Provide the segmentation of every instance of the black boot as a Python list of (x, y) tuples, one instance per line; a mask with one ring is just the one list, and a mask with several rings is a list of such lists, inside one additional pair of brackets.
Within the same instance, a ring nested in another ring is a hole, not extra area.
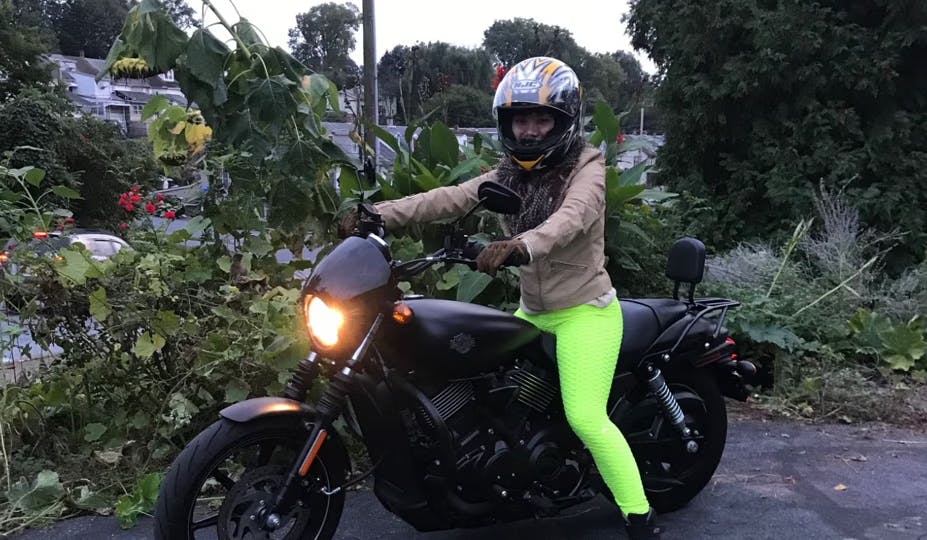
[(630, 540), (646, 540), (659, 539), (661, 530), (656, 524), (656, 513), (652, 508), (645, 514), (627, 514), (626, 521), (626, 529)]

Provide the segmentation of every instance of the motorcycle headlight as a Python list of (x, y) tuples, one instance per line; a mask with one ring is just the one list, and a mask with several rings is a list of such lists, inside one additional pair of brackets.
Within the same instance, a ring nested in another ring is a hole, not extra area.
[(329, 306), (319, 297), (308, 295), (303, 299), (303, 307), (307, 328), (313, 341), (324, 348), (331, 348), (338, 344), (341, 330), (345, 322), (345, 318), (342, 312)]

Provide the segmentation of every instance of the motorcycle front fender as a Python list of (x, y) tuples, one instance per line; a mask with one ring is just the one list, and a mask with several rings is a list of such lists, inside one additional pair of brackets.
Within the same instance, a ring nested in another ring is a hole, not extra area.
[(314, 416), (314, 412), (307, 404), (281, 397), (258, 397), (236, 403), (225, 408), (220, 411), (220, 416), (231, 421), (239, 423), (245, 423), (261, 417), (288, 415), (298, 415), (310, 417)]

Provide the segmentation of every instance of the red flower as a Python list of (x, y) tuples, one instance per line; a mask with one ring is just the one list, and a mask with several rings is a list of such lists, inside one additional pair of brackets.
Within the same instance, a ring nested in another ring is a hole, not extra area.
[(492, 90), (496, 90), (498, 86), (506, 74), (508, 70), (507, 66), (501, 65), (495, 68), (495, 76), (492, 82)]
[(164, 217), (167, 219), (174, 219), (176, 218), (176, 214), (175, 211), (171, 211), (173, 210), (165, 212)]
[(129, 202), (122, 207), (128, 212), (132, 212), (135, 210), (135, 206)]
[(162, 194), (157, 194), (156, 196), (156, 200), (159, 201), (163, 201), (164, 199), (164, 195)]
[(621, 144), (625, 142), (626, 138), (624, 134), (625, 133), (619, 133), (616, 138), (616, 142), (619, 144)]
[(126, 222), (122, 222), (121, 224), (120, 222), (120, 227), (122, 230), (126, 230), (128, 228), (128, 224)]
[(136, 185), (131, 188), (131, 192), (136, 193), (140, 192), (141, 188), (140, 186)]
[(154, 213), (157, 209), (155, 205), (150, 202), (146, 204), (145, 209), (148, 213)]
[(75, 222), (74, 218), (72, 217), (68, 217), (66, 218), (65, 218), (64, 222), (70, 224)]
[(136, 193), (136, 194), (131, 195), (130, 200), (133, 203), (137, 203), (142, 201), (142, 197)]

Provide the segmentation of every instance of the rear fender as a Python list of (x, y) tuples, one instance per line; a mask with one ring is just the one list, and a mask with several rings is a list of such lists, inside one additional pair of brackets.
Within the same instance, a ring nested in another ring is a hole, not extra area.
[(737, 351), (737, 346), (734, 340), (728, 337), (724, 337), (725, 331), (721, 341), (698, 356), (692, 358), (692, 363), (695, 367), (711, 369), (724, 396), (741, 401), (746, 401), (750, 393), (746, 386), (752, 379), (756, 372), (756, 368), (752, 362), (740, 358)]

